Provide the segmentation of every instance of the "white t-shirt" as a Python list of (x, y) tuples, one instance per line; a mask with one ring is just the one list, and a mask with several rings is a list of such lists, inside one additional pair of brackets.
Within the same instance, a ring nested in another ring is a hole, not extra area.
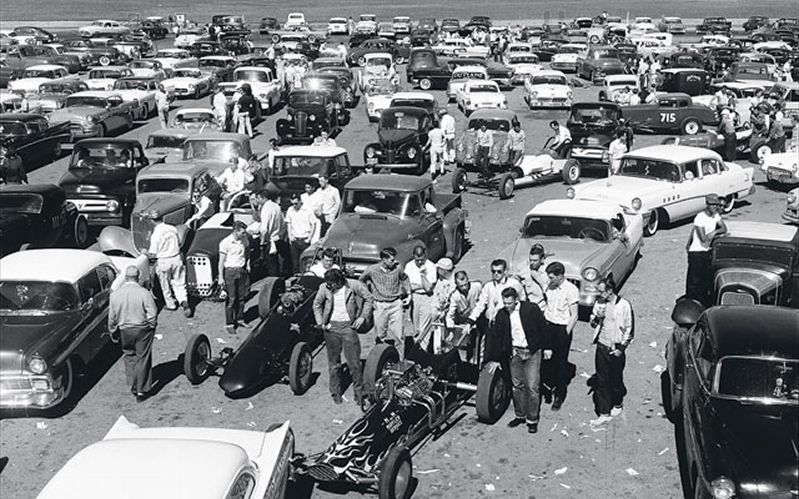
[(690, 252), (705, 252), (710, 251), (710, 239), (704, 244), (696, 234), (695, 230), (700, 227), (703, 228), (706, 234), (716, 229), (717, 225), (721, 220), (721, 216), (717, 213), (710, 217), (705, 210), (704, 210), (695, 216), (693, 223), (692, 241), (688, 250)]
[(559, 126), (557, 134), (557, 146), (564, 144), (567, 141), (571, 141), (572, 137), (568, 128), (564, 126)]
[(569, 323), (571, 316), (570, 307), (575, 304), (579, 304), (579, 291), (575, 285), (565, 279), (562, 284), (556, 288), (548, 288), (545, 293), (547, 298), (547, 303), (544, 314), (547, 321), (554, 324), (565, 325)]
[(333, 293), (333, 305), (330, 322), (349, 322), (349, 316), (346, 307), (346, 286)]
[(219, 253), (224, 253), (226, 257), (224, 265), (225, 268), (240, 268), (245, 266), (246, 262), (246, 248), (243, 242), (237, 238), (232, 234), (230, 234), (221, 241), (219, 245)]
[[(411, 260), (405, 266), (404, 271), (408, 278), (410, 284), (412, 288), (422, 287), (422, 274), (426, 278), (428, 282), (434, 285), (437, 279), (437, 270), (435, 264), (427, 259), (422, 267), (418, 267), (415, 261)], [(413, 291), (416, 293), (422, 293), (422, 291)]]
[(516, 308), (509, 314), (511, 330), (512, 346), (516, 348), (527, 348), (528, 345), (525, 333), (521, 322), (519, 310), (520, 306), (517, 304)]

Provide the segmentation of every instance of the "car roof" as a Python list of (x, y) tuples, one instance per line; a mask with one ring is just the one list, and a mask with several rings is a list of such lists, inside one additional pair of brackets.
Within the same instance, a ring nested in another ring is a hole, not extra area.
[(208, 140), (217, 140), (234, 141), (242, 143), (245, 142), (249, 142), (249, 139), (247, 135), (243, 134), (227, 132), (207, 132), (202, 134), (194, 135), (189, 139), (193, 141)]
[(148, 137), (151, 136), (173, 137), (184, 138), (184, 139), (192, 135), (196, 135), (191, 131), (184, 128), (166, 128), (164, 129), (160, 129), (154, 130), (149, 133)]
[(334, 157), (342, 154), (346, 154), (347, 150), (341, 147), (331, 146), (299, 145), (301, 146), (291, 146), (282, 148), (274, 152), (274, 157)]
[(708, 309), (705, 313), (711, 336), (718, 356), (743, 355), (759, 355), (785, 357), (795, 359), (799, 358), (799, 351), (796, 347), (796, 326), (799, 322), (799, 310), (784, 307), (751, 305), (742, 306), (719, 306)]
[(45, 70), (62, 69), (66, 70), (65, 66), (54, 64), (40, 64), (38, 65), (34, 65), (26, 67), (25, 70)]
[(432, 185), (431, 180), (427, 178), (408, 175), (382, 174), (372, 175), (361, 175), (356, 177), (348, 182), (345, 187), (347, 189), (370, 190), (385, 190), (409, 192), (416, 192), (426, 188)]
[(92, 66), (88, 68), (88, 71), (98, 70), (111, 71), (119, 71), (127, 69), (131, 69), (127, 67), (129, 66), (115, 65), (109, 65), (105, 66), (100, 65), (96, 66)]
[(141, 170), (137, 176), (137, 181), (143, 177), (152, 177), (150, 178), (163, 177), (167, 178), (176, 177), (193, 177), (209, 170), (208, 166), (200, 163), (195, 163), (188, 161), (179, 161), (175, 162), (169, 162), (150, 165)]
[(535, 215), (566, 216), (578, 216), (584, 218), (592, 218), (597, 219), (610, 220), (617, 216), (621, 211), (620, 205), (608, 202), (595, 200), (569, 199), (552, 199), (540, 203), (533, 207), (526, 216)]
[(664, 73), (692, 73), (703, 72), (701, 73), (707, 72), (701, 68), (668, 68), (661, 71)]
[(200, 108), (185, 107), (176, 109), (176, 114), (193, 113), (208, 113), (213, 114), (215, 110), (208, 108)]
[(679, 145), (658, 145), (646, 147), (631, 151), (623, 156), (664, 161), (668, 161), (682, 164), (702, 159), (714, 159), (721, 160), (721, 157), (715, 152), (709, 149)]
[(453, 73), (460, 72), (487, 72), (487, 70), (484, 66), (472, 65), (461, 65), (454, 68)]
[(0, 116), (0, 121), (20, 121), (24, 122), (39, 119), (46, 119), (45, 117), (39, 114), (31, 113), (2, 113)]
[(271, 74), (272, 72), (271, 68), (260, 66), (241, 66), (234, 69), (234, 72), (237, 72), (241, 70), (256, 71), (266, 72)]
[(87, 91), (76, 92), (70, 95), (70, 97), (90, 97), (107, 98), (111, 96), (119, 96), (119, 93), (116, 91), (107, 91), (89, 90)]
[(416, 99), (420, 100), (422, 99), (426, 100), (435, 101), (435, 97), (431, 93), (418, 91), (408, 91), (404, 92), (398, 92), (394, 93), (392, 99)]
[(206, 60), (213, 60), (236, 61), (236, 58), (231, 56), (219, 55), (208, 55), (210, 56), (205, 56), (200, 58), (199, 61)]
[(0, 259), (0, 268), (2, 268), (1, 281), (24, 281), (65, 282), (74, 283), (90, 271), (101, 264), (111, 262), (110, 258), (102, 253), (95, 251), (72, 249), (33, 249), (27, 251), (15, 252)]
[(625, 81), (636, 80), (637, 82), (638, 76), (631, 74), (617, 74), (615, 75), (608, 75), (604, 77), (604, 80), (609, 83), (620, 81)]
[(121, 138), (90, 138), (88, 139), (83, 139), (76, 142), (76, 145), (105, 145), (116, 144), (135, 145), (139, 145), (140, 143), (137, 139)]
[(411, 115), (419, 117), (429, 115), (429, 110), (418, 107), (410, 106), (394, 106), (387, 108), (385, 112), (389, 110), (394, 111), (399, 111), (404, 113), (408, 115)]
[(504, 119), (508, 121), (513, 121), (516, 117), (516, 113), (512, 111), (505, 109), (479, 109), (475, 111), (469, 116), (469, 120), (476, 119)]
[(539, 76), (560, 76), (565, 78), (566, 76), (562, 71), (554, 70), (541, 70), (535, 72), (531, 75), (532, 77)]
[(757, 222), (749, 221), (729, 221), (727, 224), (728, 233), (717, 240), (722, 241), (729, 237), (752, 239), (774, 242), (791, 242), (796, 240), (799, 232), (799, 227), (774, 223)]

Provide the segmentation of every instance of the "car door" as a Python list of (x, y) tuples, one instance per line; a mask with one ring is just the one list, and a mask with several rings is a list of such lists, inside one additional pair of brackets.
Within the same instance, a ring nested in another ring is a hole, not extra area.
[(693, 215), (705, 208), (704, 195), (715, 191), (711, 190), (713, 185), (713, 179), (707, 179), (702, 177), (701, 161), (693, 161), (681, 165), (683, 178), (681, 182), (674, 184), (676, 189), (676, 195), (674, 200), (666, 207), (670, 220), (680, 220)]
[(107, 332), (107, 320), (110, 295), (113, 285), (118, 276), (117, 270), (111, 264), (102, 264), (96, 268), (100, 289), (94, 296), (94, 304), (98, 311), (98, 316), (102, 318), (95, 329), (92, 334), (92, 346), (93, 354), (95, 357), (107, 343), (109, 339)]
[[(107, 330), (108, 303), (110, 290), (110, 284), (104, 289), (100, 279), (99, 267), (95, 267), (77, 281), (77, 286), (81, 301), (80, 307), (83, 313), (83, 321), (80, 327), (80, 331), (72, 347), (82, 353), (82, 358), (93, 359), (107, 339), (101, 337)], [(104, 268), (103, 273), (104, 280), (109, 279)]]
[(645, 130), (653, 130), (658, 127), (662, 118), (659, 115), (659, 108), (657, 104), (636, 104), (622, 107), (622, 113), (625, 119), (629, 120), (636, 131)]
[(702, 319), (689, 334), (687, 348), (688, 352), (684, 368), (683, 413), (685, 425), (686, 450), (691, 458), (697, 462), (697, 469), (703, 470), (703, 456), (707, 455), (709, 442), (707, 439), (712, 423), (707, 420), (713, 416), (710, 410), (710, 395), (712, 382), (715, 371), (716, 362), (714, 349), (706, 322)]
[(443, 257), (446, 249), (446, 244), (444, 236), (443, 218), (444, 214), (438, 211), (434, 212), (428, 211), (428, 207), (435, 207), (435, 199), (432, 187), (430, 187), (421, 191), (418, 196), (421, 218), (420, 218), (423, 230), (423, 240), (427, 248), (427, 252), (431, 259), (437, 259)]
[(613, 274), (619, 282), (631, 271), (639, 251), (642, 240), (642, 217), (631, 214), (627, 215), (619, 211), (610, 222), (613, 229), (614, 239), (613, 244), (618, 244), (619, 248), (618, 251), (619, 255), (613, 265), (611, 270)]

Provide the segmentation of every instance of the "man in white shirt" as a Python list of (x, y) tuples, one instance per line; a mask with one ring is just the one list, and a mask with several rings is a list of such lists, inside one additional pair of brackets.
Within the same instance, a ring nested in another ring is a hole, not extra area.
[(320, 237), (324, 237), (330, 227), (337, 217), (341, 204), (341, 199), (339, 190), (329, 184), (329, 177), (326, 173), (319, 176), (319, 188), (315, 193), (318, 201), (319, 211), (322, 220)]
[(688, 266), (686, 280), (686, 297), (694, 299), (708, 306), (712, 304), (711, 292), (713, 285), (713, 280), (711, 264), (711, 245), (714, 238), (727, 233), (727, 228), (720, 214), (721, 206), (721, 200), (717, 194), (710, 194), (705, 197), (706, 208), (695, 216), (691, 233), (686, 247), (688, 254)]
[(617, 131), (614, 135), (614, 138), (611, 142), (608, 149), (608, 153), (610, 157), (610, 161), (608, 171), (608, 177), (617, 174), (620, 168), (622, 156), (627, 153), (627, 144), (624, 135), (621, 131)]
[[(435, 305), (433, 297), (434, 288), (437, 280), (437, 272), (436, 265), (427, 258), (425, 246), (418, 245), (413, 249), (413, 259), (405, 265), (404, 271), (408, 279), (412, 296), (412, 306), (411, 317), (417, 339), (426, 333), (432, 322)], [(420, 345), (425, 351), (430, 340), (429, 335), (425, 335)]]
[(568, 363), (568, 357), (572, 339), (572, 333), (578, 319), (579, 305), (579, 291), (575, 285), (565, 279), (565, 265), (556, 261), (547, 265), (546, 270), (550, 285), (546, 291), (546, 299), (547, 303), (544, 313), (553, 349), (551, 363), (553, 378), (552, 382), (553, 386), (551, 395), (545, 391), (546, 401), (553, 394), (552, 410), (556, 411), (560, 409), (566, 396), (566, 388), (569, 382)]
[(318, 235), (319, 221), (312, 211), (304, 207), (299, 193), (291, 193), (291, 201), (292, 205), (286, 212), (285, 219), (287, 227), (288, 240), (290, 249), (292, 268), (292, 272), (296, 272), (300, 271), (300, 259), (303, 252), (312, 244), (318, 240)]
[(249, 287), (249, 279), (248, 275), (250, 250), (246, 224), (236, 220), (233, 224), (233, 232), (222, 240), (219, 245), (218, 280), (219, 284), (225, 291), (225, 308), (226, 330), (229, 334), (235, 334), (238, 323), (244, 316), (244, 306)]
[(335, 140), (329, 137), (328, 131), (322, 130), (319, 136), (314, 139), (313, 146), (321, 146), (336, 147), (337, 145)]
[(164, 85), (159, 84), (155, 93), (156, 106), (160, 122), (162, 128), (167, 128), (169, 121), (169, 111), (170, 105)]
[(476, 133), (476, 144), (477, 148), (475, 161), (480, 171), (480, 175), (486, 178), (491, 178), (491, 173), (489, 167), (489, 162), (490, 152), (494, 143), (492, 131), (487, 129), (487, 127), (484, 122)]
[(222, 91), (221, 87), (217, 86), (214, 89), (214, 94), (212, 100), (212, 105), (219, 128), (222, 131), (226, 131), (227, 116), (228, 110), (228, 103), (226, 97)]
[(565, 149), (571, 145), (572, 137), (567, 127), (562, 126), (556, 121), (554, 120), (550, 122), (550, 128), (555, 132), (548, 147), (553, 150), (560, 157), (564, 156)]
[(441, 109), (440, 127), (444, 134), (446, 142), (445, 161), (448, 163), (455, 163), (455, 139), (456, 135), (455, 124), (455, 120), (453, 116), (449, 114), (445, 108)]
[(270, 146), (267, 152), (267, 163), (268, 169), (270, 176), (277, 174), (274, 169), (275, 163), (275, 154), (279, 149), (276, 139), (270, 137), (269, 142)]
[(177, 228), (164, 222), (160, 212), (157, 216), (157, 222), (150, 237), (149, 255), (156, 258), (156, 270), (165, 304), (166, 310), (176, 310), (179, 303), (187, 317), (191, 317), (192, 311), (188, 303), (185, 281), (185, 267), (180, 254), (180, 241)]
[[(196, 229), (209, 218), (214, 214), (214, 207), (212, 202), (205, 193), (196, 188), (192, 195), (192, 204), (196, 212), (186, 221), (186, 225)], [(196, 222), (196, 226), (191, 225)]]
[(278, 255), (278, 246), (284, 219), (280, 207), (276, 201), (277, 197), (277, 193), (271, 190), (265, 190), (257, 194), (258, 201), (261, 205), (260, 214), (260, 227), (259, 227), (261, 255), (266, 258), (267, 264), (267, 273), (274, 276), (280, 274)]
[(243, 166), (247, 166), (247, 162), (241, 159), (238, 155), (234, 153), (230, 160), (230, 165), (217, 177), (217, 181), (225, 190), (223, 197), (229, 197), (244, 190), (246, 184), (252, 180), (252, 175)]
[(334, 248), (323, 248), (320, 259), (313, 264), (307, 271), (318, 277), (323, 278), (328, 270), (341, 268), (335, 263), (336, 256), (336, 252)]
[(444, 133), (441, 128), (435, 128), (429, 131), (426, 147), (429, 147), (430, 155), (430, 171), (431, 177), (435, 180), (438, 176), (446, 173), (445, 165), (446, 147), (446, 141)]

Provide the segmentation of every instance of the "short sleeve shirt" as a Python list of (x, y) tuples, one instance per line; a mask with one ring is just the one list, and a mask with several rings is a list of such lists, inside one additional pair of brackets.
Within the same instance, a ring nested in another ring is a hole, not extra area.
[(548, 288), (546, 291), (547, 304), (544, 313), (546, 320), (554, 324), (563, 325), (567, 325), (571, 317), (570, 307), (575, 304), (579, 303), (579, 291), (574, 284), (564, 280), (564, 281), (558, 288)]
[(703, 243), (697, 236), (695, 230), (697, 228), (703, 228), (706, 234), (716, 229), (717, 226), (721, 219), (721, 215), (717, 214), (710, 216), (704, 210), (695, 216), (693, 224), (692, 240), (688, 250), (688, 252), (706, 252), (710, 251), (710, 241)]
[(246, 244), (231, 234), (222, 240), (219, 245), (219, 252), (226, 254), (226, 257), (224, 265), (225, 268), (241, 268), (245, 266), (246, 262)]

